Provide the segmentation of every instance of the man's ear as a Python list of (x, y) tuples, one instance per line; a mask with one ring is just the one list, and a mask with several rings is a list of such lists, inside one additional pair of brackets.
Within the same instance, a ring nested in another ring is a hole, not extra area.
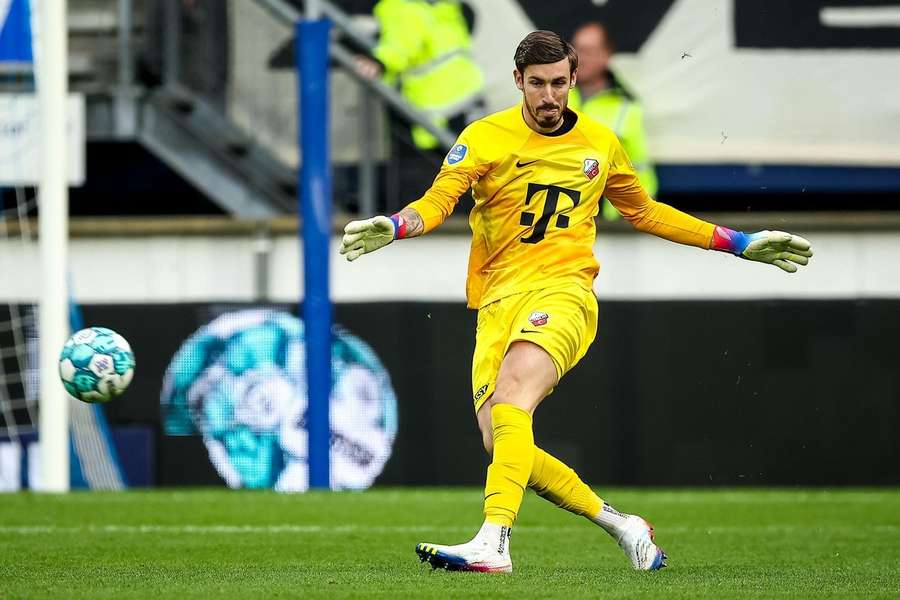
[(571, 75), (570, 88), (574, 88), (576, 84), (577, 80), (577, 70), (573, 71)]
[(524, 91), (524, 82), (523, 75), (516, 69), (514, 69), (513, 73), (516, 86), (520, 91)]

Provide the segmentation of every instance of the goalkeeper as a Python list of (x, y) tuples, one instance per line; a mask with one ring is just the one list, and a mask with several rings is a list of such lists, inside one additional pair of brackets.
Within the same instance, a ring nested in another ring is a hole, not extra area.
[(808, 242), (800, 237), (774, 230), (748, 234), (707, 223), (654, 200), (645, 192), (616, 136), (606, 127), (566, 107), (568, 92), (577, 79), (577, 54), (556, 32), (536, 31), (525, 37), (516, 50), (514, 80), (522, 95), (522, 103), (469, 124), (449, 152), (430, 190), (396, 214), (348, 223), (340, 251), (351, 261), (400, 239), (423, 235), (440, 225), (451, 213), (460, 195), (471, 187), (476, 204), (468, 217), (473, 233), (466, 288), (468, 307), (478, 310), (472, 381), (474, 407), (485, 448), (492, 457), (486, 476), (483, 525), (471, 541), (457, 545), (417, 544), (416, 553), (434, 566), (466, 571), (511, 572), (509, 537), (527, 486), (557, 506), (595, 522), (615, 539), (637, 570), (655, 570), (665, 565), (666, 554), (654, 543), (653, 530), (643, 518), (617, 511), (593, 492), (572, 469), (534, 444), (532, 421), (535, 409), (586, 352), (597, 331), (597, 302), (591, 286), (599, 268), (593, 253), (599, 202), (605, 196), (636, 229), (679, 243), (724, 252), (793, 272), (813, 255)]

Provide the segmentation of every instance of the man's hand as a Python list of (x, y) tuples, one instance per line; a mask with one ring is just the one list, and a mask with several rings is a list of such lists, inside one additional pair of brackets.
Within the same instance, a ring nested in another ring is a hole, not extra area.
[(395, 238), (395, 224), (390, 218), (383, 216), (377, 216), (369, 219), (358, 221), (352, 221), (345, 226), (340, 250), (341, 254), (346, 256), (348, 261), (353, 261), (362, 255), (379, 249), (391, 243)]
[(810, 242), (803, 238), (786, 232), (778, 231), (763, 231), (748, 235), (749, 242), (740, 254), (741, 257), (754, 261), (772, 264), (787, 272), (792, 273), (798, 270), (796, 265), (806, 266), (813, 254)]
[(792, 273), (797, 271), (797, 265), (807, 265), (810, 258), (813, 254), (810, 242), (799, 236), (780, 231), (763, 231), (751, 234), (733, 230), (722, 226), (716, 226), (714, 230), (710, 248), (715, 250), (729, 252), (737, 256), (750, 260), (774, 265), (787, 272)]
[(355, 67), (357, 72), (363, 77), (367, 79), (376, 79), (381, 76), (383, 71), (380, 63), (364, 55), (357, 55), (355, 58)]

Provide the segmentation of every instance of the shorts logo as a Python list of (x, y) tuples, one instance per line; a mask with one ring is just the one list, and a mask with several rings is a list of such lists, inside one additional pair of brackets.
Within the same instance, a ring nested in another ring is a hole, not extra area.
[(590, 180), (594, 179), (600, 172), (599, 167), (599, 163), (596, 159), (590, 158), (584, 159), (583, 170), (584, 175)]
[(467, 146), (463, 144), (456, 144), (449, 152), (446, 159), (448, 164), (453, 165), (458, 163), (464, 159), (466, 155), (467, 151)]
[(538, 327), (547, 324), (550, 316), (546, 313), (538, 311), (533, 311), (528, 318), (529, 321), (533, 326)]
[(483, 397), (486, 392), (488, 388), (488, 384), (485, 384), (478, 389), (474, 395), (474, 400), (477, 401), (482, 397)]

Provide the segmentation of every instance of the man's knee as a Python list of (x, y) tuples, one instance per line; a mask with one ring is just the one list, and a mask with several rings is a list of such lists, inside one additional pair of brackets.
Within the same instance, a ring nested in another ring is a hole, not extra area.
[(498, 381), (496, 387), (493, 398), (493, 404), (510, 404), (526, 411), (532, 413), (538, 405), (554, 388), (550, 385), (544, 385), (540, 383), (532, 383), (526, 380), (528, 376), (518, 373), (507, 373), (505, 377)]
[(521, 373), (513, 372), (506, 372), (504, 376), (497, 381), (495, 390), (492, 399), (494, 404), (505, 403), (516, 403), (517, 400), (521, 399), (525, 388), (523, 378)]

